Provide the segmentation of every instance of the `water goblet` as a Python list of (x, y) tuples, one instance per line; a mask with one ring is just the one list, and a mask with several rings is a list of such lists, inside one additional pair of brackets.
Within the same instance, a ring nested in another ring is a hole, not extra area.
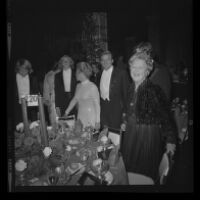
[(53, 172), (53, 171), (52, 169), (48, 176), (48, 183), (51, 185), (56, 185), (59, 179), (58, 174), (57, 176), (55, 172)]

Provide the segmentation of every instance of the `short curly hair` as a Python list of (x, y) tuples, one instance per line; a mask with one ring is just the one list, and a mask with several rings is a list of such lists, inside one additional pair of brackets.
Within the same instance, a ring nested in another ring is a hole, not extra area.
[(153, 68), (153, 60), (150, 55), (145, 52), (138, 52), (134, 54), (130, 57), (130, 58), (128, 62), (131, 68), (131, 64), (137, 59), (139, 59), (145, 61), (146, 64), (148, 68), (149, 73)]
[(33, 72), (32, 66), (29, 60), (22, 58), (20, 59), (18, 59), (16, 63), (15, 70), (15, 71), (17, 74), (22, 67), (24, 67), (27, 71), (28, 69), (28, 72), (29, 74)]
[(80, 72), (84, 73), (84, 74), (87, 78), (91, 78), (90, 77), (92, 74), (92, 70), (93, 72), (91, 65), (89, 63), (85, 62), (79, 62), (78, 64), (77, 62), (76, 70)]

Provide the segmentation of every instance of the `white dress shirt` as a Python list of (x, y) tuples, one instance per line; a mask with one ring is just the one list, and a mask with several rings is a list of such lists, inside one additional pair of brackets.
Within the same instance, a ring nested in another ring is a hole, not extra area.
[(71, 77), (72, 71), (70, 67), (69, 69), (65, 70), (63, 70), (63, 78), (64, 84), (65, 92), (70, 92), (71, 90)]
[(18, 72), (16, 75), (16, 79), (18, 91), (19, 102), (21, 105), (21, 97), (25, 95), (29, 95), (30, 93), (30, 84), (29, 75), (24, 76), (26, 77), (21, 76)]
[(110, 100), (109, 98), (109, 94), (110, 82), (113, 69), (113, 66), (112, 66), (107, 70), (103, 70), (102, 77), (101, 75), (100, 88), (101, 98), (105, 100), (108, 99), (106, 100)]

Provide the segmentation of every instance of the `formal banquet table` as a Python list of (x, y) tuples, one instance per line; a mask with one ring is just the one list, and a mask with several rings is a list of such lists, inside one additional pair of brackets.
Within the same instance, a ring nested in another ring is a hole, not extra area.
[(33, 126), (28, 136), (22, 132), (15, 132), (15, 186), (61, 186), (96, 185), (128, 185), (128, 179), (124, 164), (123, 159), (118, 149), (107, 136), (107, 132), (104, 130), (95, 133), (90, 127), (83, 130), (79, 128), (69, 128), (62, 124), (56, 131), (51, 128), (48, 129), (48, 135), (49, 145), (47, 146), (43, 144), (40, 136), (40, 126)]

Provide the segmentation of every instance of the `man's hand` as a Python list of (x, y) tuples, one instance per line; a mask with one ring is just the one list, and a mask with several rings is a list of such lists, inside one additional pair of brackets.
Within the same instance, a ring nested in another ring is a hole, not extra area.
[(126, 130), (126, 125), (127, 124), (123, 123), (121, 125), (121, 130), (124, 131)]
[(166, 153), (171, 153), (172, 157), (174, 154), (176, 149), (176, 145), (171, 143), (167, 143), (166, 148)]

